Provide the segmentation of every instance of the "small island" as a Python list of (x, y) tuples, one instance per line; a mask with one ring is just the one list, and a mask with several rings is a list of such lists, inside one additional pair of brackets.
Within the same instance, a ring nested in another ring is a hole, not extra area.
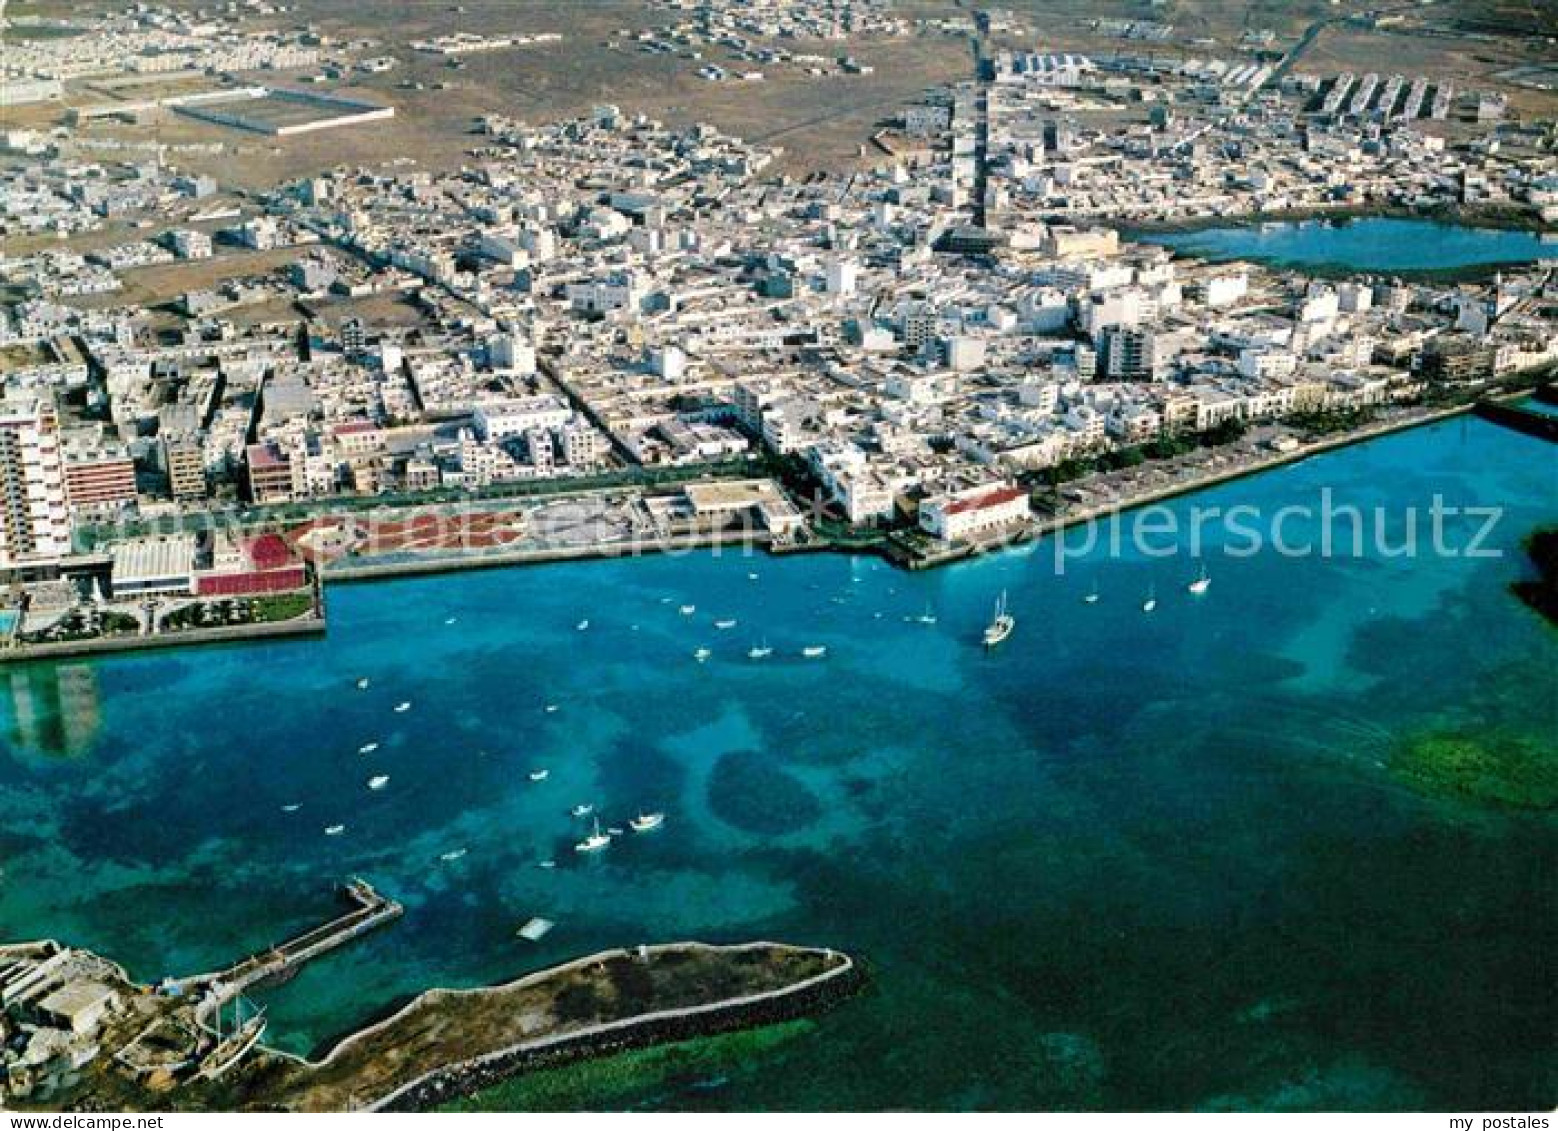
[(341, 889), (349, 906), (340, 917), (215, 973), (145, 987), (104, 957), (49, 941), (0, 946), (0, 1032), (6, 1039), (0, 1073), (15, 1108), (57, 1111), (421, 1110), (467, 1096), (525, 1071), (656, 1044), (791, 1020), (820, 1012), (853, 993), (862, 982), (861, 970), (849, 956), (833, 950), (767, 942), (724, 945), (684, 942), (599, 952), (489, 988), (431, 990), (306, 1059), (263, 1046), (264, 1011), (245, 998), (243, 989), (292, 974), (298, 965), (400, 916), (400, 906), (358, 880)]

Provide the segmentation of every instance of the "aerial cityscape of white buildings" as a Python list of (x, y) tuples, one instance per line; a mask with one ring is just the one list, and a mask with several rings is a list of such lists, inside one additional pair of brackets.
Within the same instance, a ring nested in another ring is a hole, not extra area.
[[(69, 550), (69, 525), (112, 513), (486, 489), (530, 481), (590, 479), (619, 468), (696, 468), (766, 457), (806, 468), (841, 521), (862, 526), (912, 516), (931, 538), (952, 542), (1026, 519), (1024, 477), (1074, 461), (1229, 426), (1410, 401), (1432, 386), (1474, 383), (1557, 362), (1551, 268), (1540, 263), (1482, 283), (1316, 278), (1244, 264), (1191, 261), (1121, 235), (1120, 225), (1340, 209), (1511, 206), (1551, 222), (1558, 210), (1553, 123), (1520, 123), (1479, 98), (1414, 76), (1284, 74), (1267, 62), (1156, 59), (1124, 51), (1112, 57), (1006, 52), (991, 59), (992, 74), (906, 106), (876, 168), (802, 181), (776, 173), (778, 153), (701, 126), (676, 129), (606, 104), (573, 121), (534, 126), (492, 113), (462, 168), (436, 173), (404, 163), (332, 170), (238, 200), (210, 178), (149, 161), (84, 161), (58, 136), (12, 134), (0, 201), (6, 232), (75, 234), (129, 221), (146, 232), (84, 252), (45, 248), (3, 261), (18, 298), (0, 311), (5, 393), (0, 469), (13, 489), (0, 537), (0, 568), (56, 559)], [(305, 39), (243, 40), (160, 14), (102, 38), (79, 64), (225, 66), (201, 52), (324, 50)], [(706, 36), (903, 34), (884, 4), (841, 0), (824, 6), (698, 4), (690, 22)], [(145, 267), (203, 261), (232, 266), (156, 314), (115, 294)], [(389, 296), (415, 307), (417, 324), (318, 313)], [(1454, 141), (1420, 127), (1460, 109), (1478, 122)], [(66, 64), (27, 53), (5, 64), (47, 82)], [(248, 269), (249, 256), (281, 251), (286, 261)], [(643, 42), (692, 34), (682, 23)]]

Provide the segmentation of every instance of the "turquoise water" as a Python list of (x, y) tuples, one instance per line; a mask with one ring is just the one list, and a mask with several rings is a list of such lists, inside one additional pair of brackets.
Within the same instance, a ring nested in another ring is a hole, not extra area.
[(1367, 218), (1338, 222), (1317, 220), (1259, 225), (1244, 225), (1179, 232), (1138, 234), (1133, 238), (1170, 247), (1180, 252), (1218, 261), (1241, 259), (1297, 268), (1336, 268), (1367, 272), (1441, 271), (1486, 265), (1528, 263), (1541, 258), (1558, 258), (1558, 242), (1544, 242), (1538, 234), (1527, 231), (1486, 229), (1421, 220), (1390, 218)]
[[(848, 948), (871, 964), (873, 987), (801, 1037), (710, 1080), (646, 1084), (645, 1105), (673, 1107), (1530, 1108), (1554, 1104), (1558, 990), (1549, 956), (1558, 907), (1555, 818), (1428, 799), (1400, 786), (1384, 764), (1400, 735), (1449, 728), (1525, 735), (1558, 750), (1558, 652), (1553, 631), (1507, 594), (1521, 535), (1557, 510), (1555, 448), (1470, 418), (1393, 436), (1182, 500), (1171, 508), (1302, 503), (1333, 487), (1336, 504), (1400, 508), (1432, 501), (1505, 506), (1490, 559), (1224, 557), (1209, 529), (1211, 591), (1191, 598), (1192, 561), (1096, 551), (1057, 577), (1047, 545), (914, 576), (860, 558), (697, 555), (460, 574), (331, 589), (328, 638), (13, 670), (0, 724), (0, 936), (52, 935), (107, 952), (145, 979), (211, 967), (329, 913), (332, 883), (360, 873), (407, 903), (404, 921), (318, 963), (268, 995), (276, 1043), (302, 1051), (400, 993), (503, 978), (599, 947), (659, 939), (772, 937)], [(646, 807), (666, 810), (667, 827), (581, 861), (570, 806), (592, 801), (611, 825)], [(993, 656), (973, 643), (1003, 588), (1020, 624)], [(513, 937), (532, 914), (559, 922), (539, 946)], [(762, 663), (744, 654), (763, 638), (776, 650)], [(1482, 522), (1452, 521), (1456, 544)]]

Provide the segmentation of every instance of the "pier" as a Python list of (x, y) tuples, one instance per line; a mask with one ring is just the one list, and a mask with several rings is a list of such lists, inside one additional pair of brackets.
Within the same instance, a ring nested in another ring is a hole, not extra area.
[(339, 894), (350, 906), (342, 915), (245, 958), (223, 970), (182, 980), (171, 984), (185, 992), (205, 992), (196, 1011), (198, 1020), (209, 1010), (217, 1009), (252, 986), (289, 975), (301, 965), (400, 917), (405, 910), (400, 903), (380, 893), (364, 880), (354, 878), (340, 886)]

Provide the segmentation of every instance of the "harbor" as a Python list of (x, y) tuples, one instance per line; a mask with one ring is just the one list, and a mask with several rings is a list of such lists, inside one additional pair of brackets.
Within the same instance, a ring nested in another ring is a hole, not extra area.
[[(1543, 921), (1550, 811), (1439, 793), (1413, 751), (1465, 750), (1467, 717), (1496, 720), (1488, 737), (1515, 751), (1550, 741), (1551, 629), (1507, 589), (1529, 573), (1521, 540), (1550, 516), (1551, 445), (1463, 413), (1206, 489), (1196, 505), (1276, 509), (1330, 487), (1338, 504), (1383, 509), (1397, 543), (1409, 504), (1500, 505), (1487, 557), (1385, 558), (1227, 557), (1213, 538), (1200, 559), (1077, 551), (1062, 576), (1032, 543), (928, 572), (905, 572), (867, 555), (692, 553), (386, 580), (331, 588), (331, 633), (314, 640), (13, 667), (0, 712), (10, 752), (0, 763), (0, 820), (12, 833), (0, 918), (23, 937), (66, 937), (151, 981), (169, 971), (218, 970), (274, 944), (274, 924), (318, 921), (318, 875), (366, 875), (405, 908), (400, 919), (243, 996), (266, 1016), (265, 1046), (304, 1058), (361, 1026), (376, 1006), (437, 986), (485, 986), (644, 938), (817, 940), (870, 961), (877, 992), (851, 999), (773, 1057), (717, 1065), (719, 1105), (949, 1103), (974, 1071), (1010, 1103), (1189, 1107), (1262, 1087), (1264, 1058), (1293, 1049), (1320, 1104), (1436, 1103), (1479, 1094), (1494, 1064), (1509, 1107), (1534, 1103), (1545, 1060), (1534, 1014), (1478, 999), (1478, 1030), (1505, 1033), (1499, 1044), (1449, 1038), (1424, 1062), (1420, 1026), (1451, 1033), (1467, 1006), (1431, 975), (1450, 965), (1497, 985), (1534, 985), (1539, 940), (1518, 934), (1512, 946), (1442, 929), (1444, 901), (1472, 901), (1514, 924)], [(1397, 918), (1391, 930), (1295, 931), (1298, 924), (1363, 922), (1383, 901)], [(979, 644), (1003, 588), (1017, 628), (994, 650)], [(1382, 982), (1411, 1004), (1382, 1029), (1364, 991)], [(673, 1102), (675, 1087), (650, 1079), (628, 1089), (624, 1104)], [(1192, 1009), (1167, 1007), (1172, 988), (1194, 975), (1208, 992)], [(868, 1083), (839, 1068), (864, 1057), (887, 1067)], [(597, 816), (610, 848), (578, 854)], [(633, 833), (633, 817), (665, 813), (659, 831)], [(555, 925), (536, 942), (516, 934), (537, 917)], [(987, 1001), (1004, 993), (1026, 1006), (992, 1016)], [(1041, 1050), (1018, 1065), (1000, 1055), (1014, 1046)], [(1407, 936), (1419, 961), (1396, 962)]]

